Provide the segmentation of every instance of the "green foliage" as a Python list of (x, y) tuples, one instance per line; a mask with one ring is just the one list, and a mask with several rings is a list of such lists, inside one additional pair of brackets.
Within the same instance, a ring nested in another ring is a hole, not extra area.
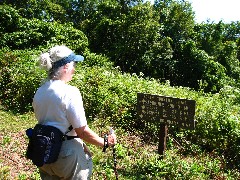
[(199, 108), (197, 112), (197, 121), (196, 132), (192, 133), (192, 137), (196, 143), (200, 145), (207, 151), (218, 151), (218, 153), (224, 155), (227, 159), (230, 166), (237, 166), (238, 168), (239, 162), (239, 158), (238, 153), (236, 153), (239, 149), (239, 128), (240, 130), (239, 121), (239, 109), (238, 105), (239, 99), (239, 90), (231, 87), (226, 87), (221, 89), (220, 93), (206, 98), (199, 98), (198, 105)]
[(28, 111), (32, 109), (31, 104), (33, 96), (40, 83), (45, 75), (45, 74), (40, 71), (39, 68), (36, 68), (36, 62), (34, 56), (39, 52), (35, 51), (11, 51), (8, 49), (3, 49), (0, 53), (1, 70), (0, 71), (1, 76), (0, 77), (0, 96), (1, 104), (6, 108), (11, 109), (17, 111)]
[[(109, 69), (97, 67), (80, 67), (77, 72), (74, 84), (82, 91), (87, 116), (91, 119), (101, 118), (105, 119), (103, 126), (109, 122), (114, 123), (118, 126), (123, 127), (130, 131), (139, 131), (143, 136), (155, 141), (158, 136), (158, 131), (157, 124), (142, 121), (137, 119), (136, 104), (136, 98), (138, 92), (148, 93), (196, 100), (197, 105), (196, 110), (196, 119), (197, 123), (195, 131), (177, 130), (177, 131), (170, 128), (170, 133), (179, 141), (183, 143), (182, 146), (185, 146), (185, 141), (189, 141), (192, 147), (186, 147), (190, 153), (194, 151), (196, 147), (210, 152), (215, 150), (219, 155), (223, 153), (229, 161), (229, 165), (237, 165), (239, 160), (230, 149), (234, 149), (236, 155), (236, 150), (238, 151), (239, 124), (238, 120), (239, 116), (239, 109), (237, 105), (239, 101), (238, 89), (233, 92), (234, 88), (222, 88), (219, 94), (213, 95), (207, 94), (205, 95), (186, 88), (176, 87), (177, 88), (172, 87), (168, 84), (161, 84), (153, 79), (147, 80), (137, 76), (121, 73), (116, 69)], [(184, 132), (184, 138), (183, 138), (177, 134), (183, 132)]]
[(20, 16), (17, 11), (13, 8), (9, 6), (5, 5), (0, 5), (0, 15), (1, 13), (0, 20), (0, 34), (2, 35), (3, 32), (8, 32), (10, 33), (15, 31), (16, 30), (16, 26), (15, 25), (19, 23), (19, 20)]
[[(223, 22), (203, 24), (194, 24), (194, 15), (190, 3), (179, 0), (155, 1), (154, 7), (149, 3), (143, 3), (139, 1), (70, 1), (62, 0), (58, 2), (46, 0), (39, 1), (33, 0), (27, 3), (21, 2), (6, 1), (4, 1), (7, 5), (0, 5), (1, 20), (0, 25), (1, 30), (0, 37), (0, 44), (4, 47), (8, 47), (12, 49), (36, 48), (50, 46), (53, 44), (65, 44), (71, 47), (80, 53), (84, 53), (89, 48), (90, 52), (100, 53), (106, 55), (115, 65), (120, 67), (125, 72), (129, 72), (138, 74), (143, 73), (145, 77), (151, 77), (163, 80), (170, 80), (171, 85), (182, 86), (187, 86), (199, 90), (199, 88), (207, 92), (217, 92), (226, 84), (233, 86), (239, 86), (238, 76), (239, 72), (239, 46), (237, 41), (239, 34), (239, 23), (224, 24)], [(190, 47), (191, 42), (195, 42), (194, 46)], [(82, 31), (72, 28), (79, 27)], [(209, 66), (204, 69), (202, 65)], [(202, 82), (201, 86), (198, 82)]]
[(136, 116), (136, 110), (135, 108), (137, 92), (147, 92), (156, 93), (163, 88), (158, 82), (154, 80), (150, 81), (146, 81), (141, 77), (139, 77), (135, 74), (132, 75), (124, 73), (122, 75), (117, 68), (107, 68), (95, 66), (96, 67), (81, 67), (75, 72), (77, 72), (74, 78), (73, 84), (77, 86), (82, 92), (86, 111), (88, 117), (92, 119), (97, 118), (106, 118), (114, 122), (118, 122), (120, 126), (129, 127), (136, 127), (140, 124), (135, 120)]
[[(198, 48), (203, 50), (209, 55), (217, 62), (221, 64), (225, 69), (226, 77), (224, 78), (228, 79), (228, 85), (239, 87), (238, 83), (239, 75), (239, 50), (238, 39), (240, 31), (239, 28), (240, 27), (238, 22), (233, 22), (229, 24), (225, 24), (221, 21), (218, 23), (209, 23), (207, 24), (203, 23), (199, 25), (195, 25), (195, 31), (193, 39), (195, 39)], [(207, 90), (214, 92), (214, 89)], [(214, 80), (211, 84), (215, 84)]]
[(223, 65), (226, 69), (227, 73), (228, 76), (235, 80), (238, 80), (239, 78), (240, 69), (239, 68), (239, 59), (237, 57), (237, 47), (235, 42), (231, 41), (227, 41), (224, 45), (223, 49), (221, 49), (219, 55), (217, 57), (217, 61)]
[(202, 179), (200, 180), (209, 179), (213, 179), (217, 178), (224, 177), (221, 173), (221, 163), (220, 159), (215, 159), (206, 155), (204, 158), (200, 156), (196, 156), (196, 157), (191, 159), (182, 157), (177, 155), (173, 155), (175, 151), (168, 151), (164, 159), (162, 160), (157, 156), (148, 155), (147, 152), (142, 153), (145, 154), (138, 161), (136, 166), (139, 173), (138, 179), (156, 179), (154, 178), (161, 179)]
[[(154, 178), (179, 179), (222, 179), (226, 178), (239, 179), (239, 173), (234, 174), (227, 168), (240, 169), (240, 156), (239, 105), (240, 101), (239, 78), (239, 58), (240, 54), (239, 23), (234, 23), (227, 25), (221, 22), (209, 24), (194, 24), (192, 10), (189, 3), (175, 0), (155, 1), (154, 7), (147, 3), (142, 3), (138, 1), (88, 1), (81, 6), (82, 1), (69, 1), (61, 0), (59, 3), (45, 0), (39, 2), (34, 0), (28, 1), (5, 1), (8, 5), (0, 5), (0, 104), (7, 110), (18, 112), (30, 111), (34, 93), (47, 74), (36, 67), (36, 57), (43, 51), (56, 44), (66, 44), (76, 52), (84, 54), (86, 60), (76, 69), (76, 75), (71, 83), (79, 88), (82, 93), (87, 116), (93, 124), (100, 121), (98, 126), (103, 127), (110, 125), (131, 133), (123, 138), (132, 137), (134, 133), (153, 144), (157, 143), (158, 131), (157, 123), (141, 121), (137, 118), (136, 105), (138, 92), (155, 94), (195, 100), (197, 104), (196, 109), (196, 128), (193, 132), (175, 127), (169, 127), (169, 134), (168, 148), (176, 148), (174, 142), (178, 142), (182, 149), (176, 152), (169, 151), (174, 155), (167, 154), (166, 160), (159, 160), (155, 153), (145, 150), (146, 146), (138, 144), (143, 149), (132, 148), (122, 140), (122, 145), (116, 146), (123, 179), (150, 179)], [(113, 178), (112, 161), (106, 157), (102, 160), (102, 155), (98, 153), (94, 161), (98, 174), (93, 174), (96, 179)], [(1, 114), (2, 121), (7, 121), (9, 126), (2, 126), (2, 132), (18, 131), (18, 124), (9, 117)], [(9, 166), (0, 166), (0, 176), (4, 178), (9, 176)], [(12, 140), (12, 136), (4, 134), (2, 146), (7, 147)], [(23, 172), (19, 174), (19, 179), (25, 179), (27, 175)], [(212, 153), (215, 157), (207, 156), (201, 152)], [(80, 27), (82, 31), (74, 28), (73, 23), (75, 27)], [(216, 94), (205, 94), (204, 92), (211, 92)], [(114, 68), (112, 62), (119, 66)], [(84, 13), (78, 16), (83, 8)], [(93, 150), (99, 153), (99, 148)], [(25, 122), (30, 123), (27, 117)], [(130, 145), (133, 141), (128, 141)]]
[(205, 24), (195, 25), (195, 31), (196, 33), (193, 38), (196, 39), (197, 43), (199, 43), (198, 46), (201, 49), (205, 50), (209, 55), (213, 56), (218, 54), (219, 50), (219, 48), (221, 48), (223, 41), (224, 38), (223, 33), (223, 29), (224, 27), (223, 22), (219, 22), (218, 24), (213, 23), (209, 24)]
[[(201, 50), (198, 49), (193, 41), (188, 41), (187, 43), (181, 44), (179, 48), (179, 52), (182, 56), (182, 58), (178, 60), (175, 65), (174, 70), (175, 70), (175, 74), (172, 78), (171, 82), (175, 85), (182, 85), (182, 86), (194, 88), (195, 90), (199, 90), (200, 88), (198, 82), (200, 80), (204, 82), (206, 84), (204, 88), (203, 88), (205, 92), (210, 92), (208, 91), (217, 92), (227, 83), (226, 79), (227, 77), (224, 66), (219, 63), (214, 61), (211, 56), (208, 55), (205, 51)], [(186, 72), (186, 68), (187, 66), (188, 70)]]
[[(20, 15), (25, 18), (30, 19), (35, 18), (40, 19), (46, 21), (53, 21), (53, 20), (57, 21), (66, 22), (65, 14), (66, 14), (65, 8), (63, 8), (60, 4), (53, 1), (47, 0), (24, 0), (18, 1), (6, 0), (2, 0), (3, 3), (18, 9)], [(65, 6), (67, 2), (65, 0)], [(63, 1), (64, 0), (60, 1), (63, 2)]]
[[(122, 70), (130, 72), (141, 73), (139, 72), (149, 73), (152, 66), (151, 62), (149, 62), (150, 58), (144, 58), (146, 51), (150, 51), (152, 47), (159, 45), (158, 40), (159, 36), (158, 32), (160, 28), (157, 22), (157, 19), (152, 8), (149, 3), (146, 4), (138, 3), (134, 6), (128, 6), (127, 3), (123, 6), (120, 2), (113, 1), (113, 2), (106, 1), (101, 3), (98, 7), (98, 10), (90, 20), (84, 22), (83, 28), (85, 32), (89, 39), (90, 49), (95, 52), (102, 53), (106, 54), (114, 62), (115, 66), (120, 66)], [(157, 52), (156, 50), (150, 52)]]
[(177, 62), (172, 59), (173, 55), (173, 50), (171, 44), (173, 39), (169, 38), (163, 38), (163, 39), (158, 41), (158, 42), (153, 44), (152, 48), (147, 51), (146, 52), (142, 58), (143, 60), (141, 61), (145, 62), (149, 62), (143, 66), (145, 67), (141, 69), (144, 76), (151, 77), (158, 79), (164, 79), (162, 80), (170, 79), (173, 75), (174, 77), (174, 67), (176, 63)]
[[(154, 153), (149, 154), (149, 150), (125, 148), (132, 143), (127, 144), (120, 140), (121, 144), (116, 147), (117, 151), (118, 163), (123, 163), (124, 171), (120, 171), (122, 175), (123, 179), (149, 179), (157, 177), (176, 179), (182, 178), (193, 179), (199, 176), (203, 179), (207, 179), (217, 177), (222, 177), (221, 171), (225, 171), (220, 167), (238, 166), (239, 157), (235, 155), (239, 153), (239, 123), (237, 119), (239, 118), (239, 109), (237, 105), (239, 101), (239, 91), (230, 87), (221, 90), (221, 93), (214, 95), (199, 93), (183, 87), (171, 87), (168, 83), (162, 84), (153, 79), (147, 80), (139, 76), (122, 73), (116, 68), (93, 66), (79, 65), (76, 71), (76, 75), (72, 83), (81, 90), (87, 115), (93, 124), (101, 119), (98, 125), (91, 126), (97, 128), (111, 126), (121, 129), (120, 127), (139, 134), (140, 136), (150, 137), (147, 142), (155, 142), (158, 135), (158, 129), (156, 124), (138, 120), (136, 116), (136, 96), (138, 92), (150, 93), (189, 99), (193, 99), (197, 101), (196, 114), (197, 125), (195, 131), (190, 131), (182, 130), (174, 131), (170, 129), (169, 133), (188, 151), (183, 152), (186, 156), (194, 154), (193, 152), (197, 149), (197, 154), (201, 155), (201, 148), (207, 152), (215, 151), (216, 155), (224, 155), (229, 166), (227, 166), (223, 160), (215, 159), (203, 159), (195, 156), (191, 160), (187, 158), (183, 160), (182, 156), (170, 153), (165, 161), (158, 160), (158, 156)], [(99, 154), (99, 149), (95, 149), (96, 153), (94, 162), (96, 165), (96, 172), (95, 177), (105, 177), (114, 178), (112, 157), (104, 158)], [(37, 68), (33, 64), (36, 76), (32, 76), (31, 83), (35, 82), (38, 84), (36, 80), (39, 76)], [(15, 76), (16, 80), (28, 81), (21, 73), (21, 69), (20, 67), (19, 79)], [(27, 57), (25, 62), (29, 69), (29, 62)], [(20, 103), (18, 98), (16, 98), (12, 101)], [(28, 94), (30, 92), (25, 89), (24, 93)], [(10, 97), (7, 95), (4, 101)], [(133, 138), (132, 134), (127, 136)], [(17, 72), (13, 71), (12, 76)], [(17, 95), (19, 93), (12, 91)], [(13, 123), (14, 121), (7, 118)], [(184, 136), (178, 135), (182, 133)], [(137, 147), (144, 147), (140, 145)], [(176, 147), (172, 145), (171, 148)]]
[(5, 5), (0, 5), (0, 13), (1, 21), (0, 26), (3, 30), (0, 35), (0, 43), (2, 47), (8, 47), (11, 49), (20, 49), (39, 48), (39, 46), (49, 46), (53, 44), (64, 44), (69, 46), (74, 49), (78, 52), (84, 52), (88, 45), (88, 41), (85, 35), (80, 30), (74, 29), (71, 23), (61, 24), (54, 22), (47, 22), (36, 19), (29, 20), (22, 17), (18, 15), (17, 11), (10, 7)]
[(157, 0), (159, 1), (155, 1), (154, 7), (160, 18), (159, 23), (163, 26), (162, 35), (165, 37), (170, 37), (173, 41), (172, 46), (174, 46), (174, 49), (177, 48), (178, 44), (189, 39), (194, 31), (193, 32), (194, 24), (194, 16), (192, 8), (190, 3), (186, 1), (182, 0)]
[(88, 67), (96, 66), (103, 67), (112, 67), (113, 63), (110, 61), (108, 57), (96, 54), (97, 53), (92, 53), (89, 51), (85, 51), (84, 54), (84, 61), (81, 63), (87, 66)]

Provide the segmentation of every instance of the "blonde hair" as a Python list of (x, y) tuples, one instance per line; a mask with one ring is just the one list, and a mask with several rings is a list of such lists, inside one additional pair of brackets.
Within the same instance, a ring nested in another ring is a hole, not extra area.
[(64, 45), (58, 46), (60, 45), (57, 45), (50, 49), (50, 51), (46, 53), (42, 53), (39, 58), (39, 66), (43, 69), (47, 71), (48, 71), (48, 78), (51, 79), (59, 79), (60, 75), (61, 75), (61, 71), (60, 71), (62, 67), (56, 68), (58, 69), (53, 68), (53, 64), (58, 61), (65, 57), (69, 56), (73, 51)]

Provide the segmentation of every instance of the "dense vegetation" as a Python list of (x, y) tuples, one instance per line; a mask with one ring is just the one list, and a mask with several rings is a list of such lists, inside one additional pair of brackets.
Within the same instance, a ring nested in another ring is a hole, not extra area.
[[(158, 177), (160, 179), (238, 179), (240, 166), (240, 135), (239, 112), (240, 92), (239, 88), (240, 28), (239, 22), (233, 22), (229, 24), (222, 22), (210, 22), (198, 24), (194, 22), (194, 13), (189, 2), (177, 0), (156, 0), (154, 5), (140, 1), (98, 0), (61, 0), (57, 1), (49, 0), (26, 0), (20, 1), (2, 0), (0, 7), (0, 88), (1, 120), (2, 124), (0, 136), (1, 142), (0, 177), (8, 178), (9, 169), (4, 162), (8, 162), (3, 155), (11, 144), (17, 131), (24, 132), (26, 124), (32, 127), (34, 123), (31, 104), (34, 93), (46, 76), (46, 73), (37, 67), (37, 58), (40, 53), (57, 44), (64, 44), (85, 56), (85, 60), (78, 68), (72, 84), (78, 87), (82, 93), (87, 116), (92, 127), (100, 133), (109, 126), (115, 127), (119, 137), (119, 144), (117, 148), (119, 164), (119, 174), (122, 179), (149, 179)], [(181, 129), (174, 127), (169, 127), (169, 131), (166, 158), (161, 161), (156, 152), (158, 129), (156, 125), (138, 120), (136, 112), (136, 103), (137, 92), (156, 94), (196, 100), (196, 128), (192, 131)], [(99, 153), (99, 149), (91, 147), (95, 154), (96, 171), (93, 177), (97, 179), (114, 177), (110, 157)], [(27, 176), (24, 171), (18, 176), (20, 179), (37, 178), (35, 168), (32, 174)], [(16, 123), (20, 129), (15, 130)], [(8, 135), (9, 131), (13, 136)]]

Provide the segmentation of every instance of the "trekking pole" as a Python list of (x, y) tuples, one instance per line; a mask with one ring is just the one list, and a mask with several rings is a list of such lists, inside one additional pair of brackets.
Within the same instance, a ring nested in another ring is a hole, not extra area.
[[(113, 146), (113, 154), (114, 166), (114, 170), (116, 178), (116, 180), (118, 180), (118, 176), (117, 167), (116, 168), (117, 164), (116, 153), (116, 148), (117, 147)], [(110, 134), (113, 134), (114, 132), (114, 131), (111, 127), (110, 129)]]

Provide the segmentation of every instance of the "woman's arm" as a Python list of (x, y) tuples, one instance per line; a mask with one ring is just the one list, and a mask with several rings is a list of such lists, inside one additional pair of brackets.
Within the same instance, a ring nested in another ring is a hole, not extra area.
[[(104, 139), (100, 137), (86, 125), (87, 126), (84, 126), (79, 128), (75, 128), (75, 131), (80, 138), (89, 143), (97, 146), (104, 147)], [(116, 135), (114, 134), (110, 134), (112, 135), (108, 135), (108, 145), (111, 146), (115, 145), (117, 141), (116, 140)]]

